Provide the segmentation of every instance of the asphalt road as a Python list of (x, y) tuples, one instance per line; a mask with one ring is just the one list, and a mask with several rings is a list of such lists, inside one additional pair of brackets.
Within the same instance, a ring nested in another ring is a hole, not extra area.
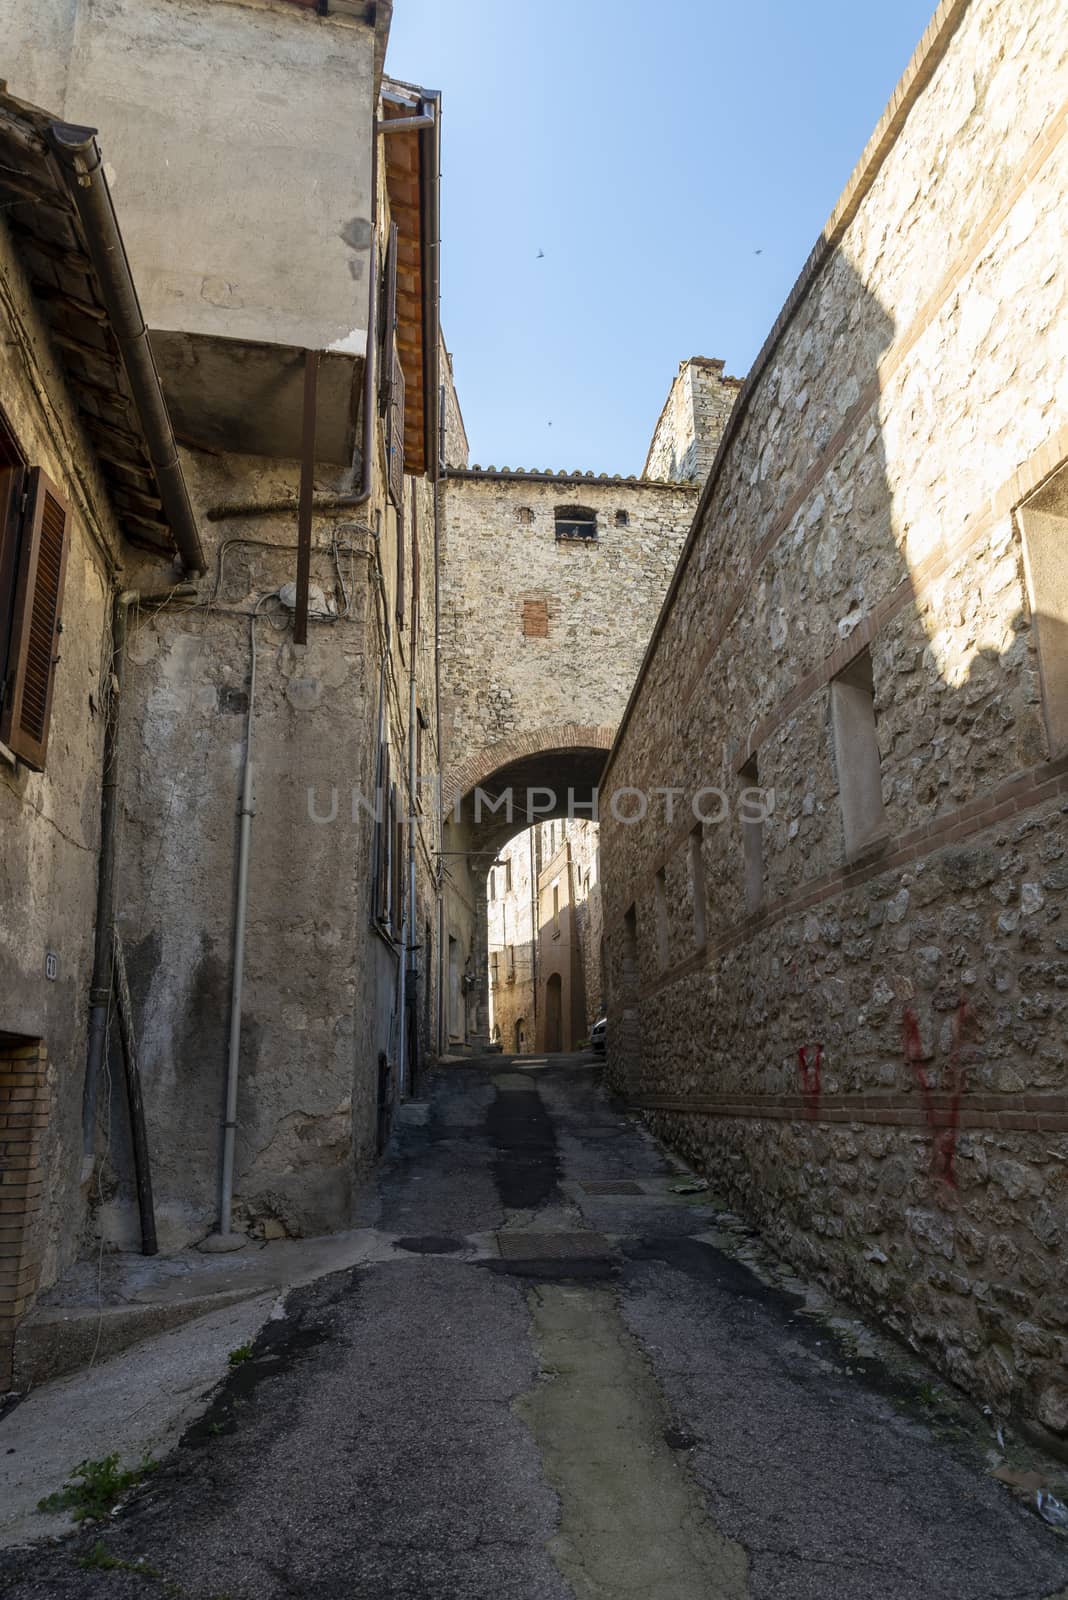
[(680, 1169), (604, 1095), (591, 1057), (550, 1057), (546, 1065), (496, 1056), (445, 1070), (433, 1080), (426, 1123), (405, 1124), (357, 1219), (391, 1236), (393, 1257), (325, 1278), (292, 1294), (171, 1457), (109, 1522), (67, 1541), (0, 1557), (0, 1591), (10, 1600), (39, 1596), (164, 1596), (174, 1600), (718, 1600), (1040, 1600), (1068, 1593), (1068, 1544), (989, 1477), (990, 1432), (909, 1361), (887, 1361), (844, 1325), (815, 1314), (797, 1282), (754, 1271), (746, 1236), (708, 1194), (679, 1195)]

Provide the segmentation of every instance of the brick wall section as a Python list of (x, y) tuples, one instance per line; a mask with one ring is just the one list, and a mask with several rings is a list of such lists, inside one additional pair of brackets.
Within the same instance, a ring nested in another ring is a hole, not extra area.
[(31, 1306), (38, 1287), (41, 1261), (41, 1245), (36, 1224), (43, 1210), (44, 1175), (41, 1163), (41, 1145), (48, 1118), (47, 1058), (44, 1045), (38, 1041), (0, 1045), (0, 1395), (10, 1387), (15, 1328)]
[[(660, 1132), (699, 1163), (790, 1259), (867, 1305), (959, 1382), (1003, 1413), (1017, 1411), (1068, 1437), (1068, 1302), (1063, 1291), (1068, 1222), (1068, 759), (1048, 745), (1018, 509), (1068, 458), (1068, 284), (1060, 235), (1068, 194), (1068, 49), (1055, 0), (945, 0), (732, 410), (732, 414), (604, 777), (601, 832), (609, 986), (609, 1067)], [(847, 855), (840, 798), (856, 750), (835, 744), (831, 682), (868, 650), (885, 829), (865, 852)], [(687, 873), (688, 807), (623, 826), (605, 803), (614, 788), (671, 786), (690, 792), (716, 784), (730, 797), (724, 820), (702, 830), (707, 937), (697, 949)], [(775, 802), (763, 832), (763, 902), (748, 910), (737, 792), (750, 759)], [(914, 1017), (927, 1092), (906, 1052), (906, 1016)], [(657, 939), (657, 873), (667, 898), (667, 961)], [(799, 1067), (822, 1046), (819, 1093)], [(953, 1041), (962, 999), (971, 1031), (959, 1052)], [(938, 1154), (957, 1123), (952, 1176)], [(955, 1108), (955, 1061), (966, 1071)]]

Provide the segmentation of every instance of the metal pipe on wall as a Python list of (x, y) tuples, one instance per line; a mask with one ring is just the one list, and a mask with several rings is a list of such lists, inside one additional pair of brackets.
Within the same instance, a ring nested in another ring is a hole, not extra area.
[(317, 408), (317, 392), (320, 352), (308, 349), (305, 353), (304, 372), (301, 468), (298, 510), (298, 544), (294, 617), (294, 644), (306, 645), (307, 636), (311, 552)]
[(255, 812), (253, 788), (253, 737), (257, 667), (256, 623), (265, 596), (258, 601), (250, 616), (250, 673), (243, 774), (238, 810), (239, 824), (233, 943), (231, 994), (220, 1185), (219, 1219), (217, 1232), (202, 1242), (200, 1248), (215, 1251), (240, 1249), (247, 1241), (246, 1236), (232, 1232), (232, 1216), (242, 1023), (242, 1003), (246, 934), (251, 823)]
[(125, 651), (129, 605), (138, 599), (137, 591), (125, 591), (114, 596), (112, 612), (112, 656), (103, 748), (103, 773), (101, 789), (100, 840), (93, 968), (91, 980), (87, 1057), (83, 1097), (83, 1150), (82, 1183), (87, 1182), (92, 1172), (99, 1081), (104, 1058), (111, 1007), (112, 979), (112, 934), (115, 912), (117, 858), (119, 709), (125, 672)]
[[(416, 854), (416, 835), (419, 811), (417, 803), (418, 779), (418, 721), (416, 663), (418, 636), (418, 599), (413, 581), (411, 620), (409, 684), (408, 767), (409, 815), (407, 832), (408, 864), (407, 906), (405, 919), (407, 932), (404, 948), (407, 977), (401, 1023), (406, 1045), (400, 1091), (403, 1096), (414, 1089), (418, 1065), (416, 1047), (419, 964), (418, 925), (416, 898), (417, 863)], [(412, 515), (413, 558), (417, 560), (414, 541), (418, 538), (418, 522)]]

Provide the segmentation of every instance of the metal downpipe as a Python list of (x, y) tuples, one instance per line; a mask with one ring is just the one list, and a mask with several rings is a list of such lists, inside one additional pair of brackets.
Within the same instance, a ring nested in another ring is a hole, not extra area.
[(239, 822), (232, 964), (232, 976), (221, 1166), (218, 1230), (200, 1244), (200, 1249), (222, 1252), (243, 1248), (247, 1241), (246, 1236), (232, 1232), (232, 1219), (240, 1061), (251, 825), (255, 810), (253, 794), (253, 735), (257, 665), (256, 624), (261, 599), (250, 615), (250, 638), (251, 656), (245, 754), (238, 814)]
[(111, 1007), (112, 979), (112, 934), (115, 911), (117, 854), (118, 729), (121, 696), (124, 677), (128, 607), (140, 598), (134, 590), (117, 594), (113, 600), (111, 680), (104, 737), (99, 856), (93, 968), (91, 982), (86, 1071), (83, 1095), (83, 1160), (81, 1180), (84, 1184), (91, 1177), (94, 1150), (99, 1079), (104, 1058)]

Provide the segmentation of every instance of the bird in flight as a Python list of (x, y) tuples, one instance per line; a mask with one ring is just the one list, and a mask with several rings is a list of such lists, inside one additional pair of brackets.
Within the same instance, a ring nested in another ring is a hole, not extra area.
[(536, 259), (540, 259), (544, 258), (544, 251), (540, 247), (537, 253)]

